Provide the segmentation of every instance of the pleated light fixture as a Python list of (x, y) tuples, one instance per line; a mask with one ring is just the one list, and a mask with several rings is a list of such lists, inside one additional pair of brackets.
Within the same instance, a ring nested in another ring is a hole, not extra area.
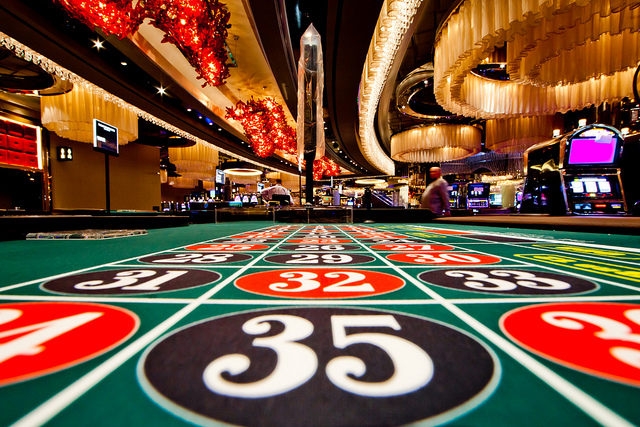
[(482, 130), (475, 126), (465, 125), (437, 124), (412, 129), (393, 135), (391, 139), (391, 158), (397, 161), (417, 163), (430, 162), (441, 162), (461, 159), (480, 152), (481, 146)]
[(210, 144), (197, 140), (196, 144), (188, 147), (169, 147), (169, 159), (176, 167), (176, 172), (184, 178), (207, 180), (215, 175), (215, 169), (218, 164), (218, 151)]
[(93, 118), (118, 128), (118, 144), (123, 145), (138, 138), (138, 117), (135, 113), (102, 98), (80, 84), (76, 84), (70, 92), (61, 95), (45, 96), (40, 98), (43, 126), (63, 138), (86, 143), (93, 143)]

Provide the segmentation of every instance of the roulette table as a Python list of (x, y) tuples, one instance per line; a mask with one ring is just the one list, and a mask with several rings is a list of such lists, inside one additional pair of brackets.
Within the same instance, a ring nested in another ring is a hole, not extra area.
[(186, 426), (190, 425), (365, 426), (409, 424), (466, 426), (589, 425), (628, 426), (640, 424), (640, 236), (446, 224), (288, 224), (253, 221), (158, 229), (125, 238), (90, 240), (29, 240), (0, 242), (2, 273), (0, 294), (0, 424), (21, 426), (118, 425)]

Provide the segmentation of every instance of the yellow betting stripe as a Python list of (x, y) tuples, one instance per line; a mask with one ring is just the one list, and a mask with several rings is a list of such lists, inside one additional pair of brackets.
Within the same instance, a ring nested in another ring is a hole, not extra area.
[(515, 254), (515, 257), (557, 265), (560, 265), (567, 268), (575, 269), (608, 276), (614, 277), (618, 279), (625, 279), (640, 282), (640, 268), (617, 266), (608, 263), (586, 260), (578, 258), (574, 258), (561, 255), (543, 254)]
[(533, 246), (545, 249), (549, 249), (566, 252), (610, 258), (618, 258), (624, 260), (640, 260), (640, 255), (636, 253), (612, 250), (566, 245), (550, 244), (534, 244)]

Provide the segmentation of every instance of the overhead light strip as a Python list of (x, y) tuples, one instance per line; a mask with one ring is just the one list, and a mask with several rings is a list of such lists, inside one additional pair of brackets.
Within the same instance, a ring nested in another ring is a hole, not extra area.
[(382, 149), (375, 133), (374, 123), (377, 109), (382, 92), (390, 72), (392, 65), (405, 34), (410, 27), (422, 0), (385, 0), (372, 39), (366, 59), (362, 75), (360, 90), (359, 121), (359, 148), (366, 159), (378, 169), (390, 175), (394, 174), (395, 164)]

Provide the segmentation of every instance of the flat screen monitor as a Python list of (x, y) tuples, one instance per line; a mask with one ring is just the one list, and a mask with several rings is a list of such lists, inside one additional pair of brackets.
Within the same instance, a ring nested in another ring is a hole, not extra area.
[(93, 144), (94, 150), (106, 153), (110, 155), (117, 156), (119, 155), (118, 135), (118, 129), (113, 126), (95, 119), (93, 121)]
[(575, 180), (570, 182), (571, 190), (576, 194), (580, 194), (585, 192), (584, 185), (582, 181), (578, 180)]
[(216, 173), (215, 182), (218, 184), (224, 184), (225, 182), (225, 174), (223, 170), (217, 169), (216, 168)]
[(290, 196), (286, 194), (273, 194), (271, 198), (271, 201), (276, 201), (280, 202), (280, 205), (289, 205), (290, 203)]
[(490, 204), (493, 205), (502, 205), (502, 195), (500, 194), (490, 194)]
[(601, 128), (593, 128), (577, 135), (571, 139), (568, 144), (568, 160), (567, 164), (571, 166), (604, 165), (610, 165), (616, 163), (619, 144), (622, 140), (613, 131)]
[(489, 197), (490, 188), (489, 184), (479, 183), (469, 184), (468, 189), (468, 198), (479, 198), (488, 199)]

